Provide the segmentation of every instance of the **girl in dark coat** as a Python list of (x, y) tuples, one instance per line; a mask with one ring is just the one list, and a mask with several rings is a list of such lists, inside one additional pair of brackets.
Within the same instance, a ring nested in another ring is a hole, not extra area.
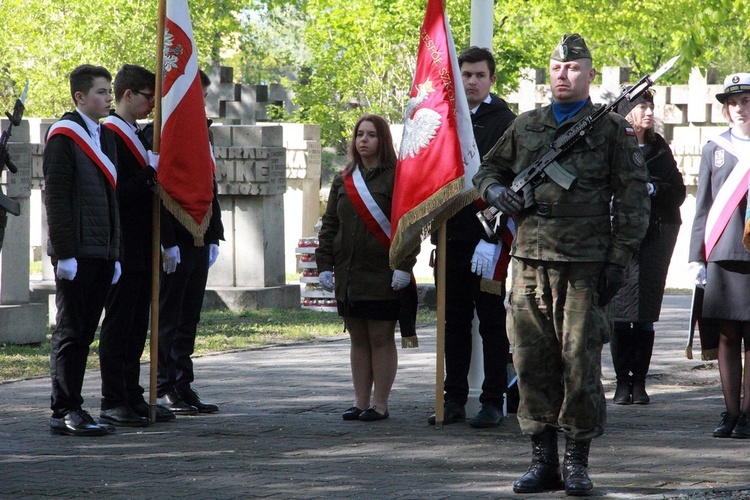
[(648, 91), (634, 101), (624, 101), (617, 110), (632, 126), (647, 163), (650, 179), (648, 186), (651, 202), (651, 211), (649, 229), (638, 250), (631, 260), (626, 271), (626, 281), (613, 301), (615, 326), (610, 345), (617, 382), (614, 400), (615, 404), (648, 404), (650, 399), (645, 389), (645, 380), (649, 367), (654, 341), (654, 324), (659, 318), (668, 269), (681, 223), (679, 208), (686, 198), (686, 189), (672, 153), (664, 139), (654, 131), (653, 95)]
[(417, 249), (392, 271), (389, 266), (388, 248), (390, 244), (390, 212), (395, 173), (396, 156), (387, 122), (378, 115), (364, 115), (355, 125), (350, 151), (351, 162), (333, 181), (319, 236), (319, 246), (315, 252), (321, 287), (331, 291), (335, 290), (339, 314), (343, 317), (351, 339), (351, 363), (355, 398), (354, 405), (343, 413), (343, 419), (367, 421), (381, 420), (389, 417), (388, 400), (397, 369), (397, 352), (394, 340), (395, 325), (400, 315), (402, 290), (410, 284), (412, 268), (416, 261)]

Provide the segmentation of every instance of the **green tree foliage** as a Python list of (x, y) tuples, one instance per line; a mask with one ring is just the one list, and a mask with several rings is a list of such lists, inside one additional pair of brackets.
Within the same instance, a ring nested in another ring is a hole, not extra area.
[[(413, 76), (419, 31), (428, 0), (189, 0), (201, 66), (217, 61), (235, 68), (235, 80), (249, 84), (281, 83), (291, 90), (297, 111), (280, 119), (322, 124), (324, 144), (344, 150), (353, 124), (363, 112), (382, 114), (394, 123), (400, 123)], [(649, 73), (675, 54), (682, 54), (679, 69), (665, 76), (665, 83), (685, 83), (690, 67), (717, 68), (719, 76), (750, 69), (750, 4), (741, 0), (636, 0), (626, 3), (609, 0), (580, 0), (574, 3), (555, 0), (494, 0), (494, 51), (497, 61), (498, 91), (502, 96), (516, 87), (520, 68), (546, 68), (550, 51), (563, 33), (578, 32), (585, 37), (594, 55), (596, 66), (630, 66), (636, 76)], [(0, 15), (0, 103), (8, 110), (28, 79), (30, 87), (26, 116), (58, 116), (71, 106), (66, 76), (76, 65), (85, 62), (107, 66), (113, 73), (125, 62), (154, 67), (156, 38), (156, 0), (36, 0), (1, 0)], [(444, 0), (458, 51), (469, 44), (471, 0)]]
[[(114, 74), (123, 63), (132, 63), (155, 69), (157, 18), (158, 2), (142, 0), (41, 0), (30, 2), (26, 0), (3, 0), (0, 4), (0, 26), (4, 27), (0, 40), (0, 102), (6, 109), (11, 107), (27, 79), (29, 83), (29, 95), (26, 105), (26, 116), (56, 117), (72, 108), (67, 76), (78, 64), (87, 63), (105, 66)], [(190, 0), (190, 6), (193, 26), (201, 65), (205, 67), (212, 61), (217, 60), (222, 50), (237, 45), (240, 31), (239, 13), (244, 2), (240, 0)]]

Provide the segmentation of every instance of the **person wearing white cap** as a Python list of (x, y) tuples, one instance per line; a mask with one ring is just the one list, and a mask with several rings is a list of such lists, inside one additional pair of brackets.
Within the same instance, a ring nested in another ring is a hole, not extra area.
[[(728, 75), (724, 82), (724, 91), (715, 96), (723, 106), (722, 111), (730, 126), (729, 130), (710, 140), (703, 148), (697, 188), (696, 211), (691, 237), (689, 257), (697, 286), (704, 288), (702, 317), (717, 320), (719, 325), (718, 362), (726, 410), (713, 433), (713, 437), (750, 439), (750, 313), (746, 294), (750, 287), (750, 254), (742, 244), (747, 204), (748, 180), (750, 176), (750, 72)], [(742, 354), (744, 344), (745, 364), (743, 377)]]

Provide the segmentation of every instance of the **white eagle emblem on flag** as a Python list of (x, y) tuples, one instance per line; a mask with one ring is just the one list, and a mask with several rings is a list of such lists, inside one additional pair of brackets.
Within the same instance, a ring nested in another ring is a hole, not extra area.
[[(399, 159), (402, 160), (408, 156), (414, 158), (421, 150), (429, 145), (430, 141), (434, 138), (441, 123), (441, 115), (437, 112), (431, 109), (420, 109), (414, 112), (429, 96), (429, 93), (435, 92), (432, 83), (429, 79), (427, 81), (417, 86), (417, 95), (408, 100), (404, 116), (404, 126), (403, 135), (399, 152)], [(415, 115), (411, 118), (413, 112)]]

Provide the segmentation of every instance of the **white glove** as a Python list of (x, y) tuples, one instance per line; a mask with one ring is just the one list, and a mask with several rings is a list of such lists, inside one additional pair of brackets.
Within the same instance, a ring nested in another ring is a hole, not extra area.
[(219, 245), (217, 244), (210, 244), (209, 247), (209, 268), (215, 263), (219, 255)]
[(332, 292), (334, 289), (334, 273), (331, 271), (324, 271), (319, 273), (319, 282), (322, 287), (327, 291)]
[(111, 284), (116, 284), (119, 280), (121, 276), (122, 272), (121, 267), (121, 263), (117, 260), (114, 265), (114, 271), (112, 280)]
[(483, 240), (480, 240), (475, 249), (471, 262), (471, 271), (480, 276), (491, 270), (497, 245), (488, 242)]
[(653, 195), (655, 192), (655, 187), (653, 183), (649, 182), (647, 184), (647, 191), (649, 196)]
[(706, 283), (706, 267), (705, 263), (699, 261), (689, 262), (689, 271), (690, 275), (694, 277), (694, 285), (700, 288), (704, 288)]
[(406, 287), (410, 283), (411, 279), (411, 274), (404, 271), (398, 270), (394, 270), (392, 280), (392, 287), (394, 291), (400, 290)]
[(147, 154), (148, 164), (154, 171), (158, 171), (159, 155), (158, 153), (155, 153), (150, 150), (147, 150)]
[(168, 274), (175, 272), (177, 265), (181, 262), (180, 257), (180, 252), (178, 246), (173, 246), (162, 250), (162, 267), (164, 272)]
[(77, 273), (77, 262), (76, 258), (70, 258), (66, 259), (62, 259), (58, 261), (56, 273), (57, 277), (62, 280), (74, 280)]

